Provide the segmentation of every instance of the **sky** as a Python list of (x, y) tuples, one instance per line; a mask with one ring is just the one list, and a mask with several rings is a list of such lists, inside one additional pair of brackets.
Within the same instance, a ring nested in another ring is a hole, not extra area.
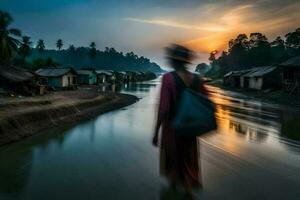
[(278, 36), (283, 36), (287, 33), (300, 27), (300, 0), (183, 0), (75, 0), (0, 0), (0, 9), (10, 13), (14, 19), (12, 27), (21, 29), (23, 34), (31, 37), (33, 41), (44, 38), (47, 48), (55, 48), (56, 39), (62, 39), (66, 48), (71, 44), (78, 46), (88, 46), (91, 41), (96, 42), (97, 48), (102, 50), (106, 47), (113, 47), (119, 51), (128, 52), (132, 51), (136, 53), (147, 57), (165, 67), (164, 48), (171, 43), (178, 43), (193, 49), (198, 55), (197, 60), (193, 63), (208, 62), (209, 53), (213, 50), (226, 50), (229, 39), (234, 38), (240, 33), (263, 32), (271, 41)]

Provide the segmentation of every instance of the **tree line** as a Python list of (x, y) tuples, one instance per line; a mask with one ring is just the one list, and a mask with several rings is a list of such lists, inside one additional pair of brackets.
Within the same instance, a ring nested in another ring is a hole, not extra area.
[[(300, 55), (300, 27), (294, 31), (286, 34), (284, 38), (279, 36), (273, 41), (269, 42), (268, 38), (263, 34), (258, 32), (252, 33), (249, 35), (244, 34), (240, 34), (234, 39), (229, 40), (228, 45), (228, 50), (221, 52), (221, 55), (217, 58), (218, 52), (213, 50), (210, 54), (209, 60), (212, 67), (208, 74), (209, 76), (219, 77), (231, 71), (236, 70), (240, 70), (247, 69), (255, 67), (263, 66), (276, 65), (292, 57)], [(203, 67), (203, 64), (199, 68)]]
[(10, 14), (0, 10), (0, 64), (11, 65), (15, 65), (28, 68), (34, 70), (43, 67), (71, 66), (76, 68), (87, 67), (92, 67), (98, 69), (129, 70), (152, 71), (160, 73), (161, 69), (157, 64), (152, 62), (147, 58), (137, 55), (132, 52), (127, 53), (119, 52), (112, 48), (106, 47), (104, 51), (97, 50), (95, 42), (91, 42), (88, 47), (76, 47), (72, 44), (67, 48), (63, 50), (64, 44), (63, 39), (58, 39), (56, 42), (56, 50), (52, 50), (46, 49), (46, 45), (44, 39), (39, 39), (36, 43), (35, 47), (33, 48), (33, 43), (30, 37), (22, 35), (20, 29), (11, 28), (10, 26), (13, 20)]

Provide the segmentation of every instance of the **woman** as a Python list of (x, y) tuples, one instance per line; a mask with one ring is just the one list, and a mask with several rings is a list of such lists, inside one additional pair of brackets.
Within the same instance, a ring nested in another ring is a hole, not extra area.
[(162, 130), (160, 152), (160, 171), (168, 180), (171, 186), (175, 187), (178, 185), (183, 185), (187, 194), (192, 196), (192, 188), (198, 188), (202, 187), (199, 158), (197, 137), (181, 137), (176, 134), (174, 129), (172, 126), (172, 122), (175, 116), (177, 105), (181, 94), (186, 87), (199, 91), (206, 94), (206, 91), (199, 77), (187, 71), (186, 65), (189, 63), (193, 56), (193, 53), (188, 49), (182, 46), (173, 44), (167, 50), (167, 57), (174, 70), (173, 72), (165, 74), (162, 79), (161, 93), (159, 106), (157, 123), (155, 129), (155, 133), (153, 139), (153, 145), (158, 146), (159, 130), (162, 125)]

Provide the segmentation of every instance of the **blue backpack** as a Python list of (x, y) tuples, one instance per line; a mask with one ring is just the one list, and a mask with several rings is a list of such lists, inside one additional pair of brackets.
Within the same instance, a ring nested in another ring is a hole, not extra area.
[(174, 119), (172, 124), (175, 130), (176, 134), (181, 136), (190, 137), (200, 136), (204, 134), (217, 129), (217, 124), (215, 116), (215, 106), (213, 102), (205, 95), (204, 95), (199, 92), (200, 80), (195, 74), (193, 80), (193, 81), (190, 87), (186, 87), (183, 81), (176, 72), (172, 72), (174, 78), (176, 82), (176, 87), (179, 92), (179, 101), (176, 106), (176, 110)]

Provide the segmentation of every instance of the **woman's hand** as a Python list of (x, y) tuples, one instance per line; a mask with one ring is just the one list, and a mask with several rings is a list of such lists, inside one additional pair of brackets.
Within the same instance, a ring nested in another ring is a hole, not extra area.
[(156, 133), (154, 137), (153, 138), (152, 143), (156, 148), (158, 145), (158, 136)]

